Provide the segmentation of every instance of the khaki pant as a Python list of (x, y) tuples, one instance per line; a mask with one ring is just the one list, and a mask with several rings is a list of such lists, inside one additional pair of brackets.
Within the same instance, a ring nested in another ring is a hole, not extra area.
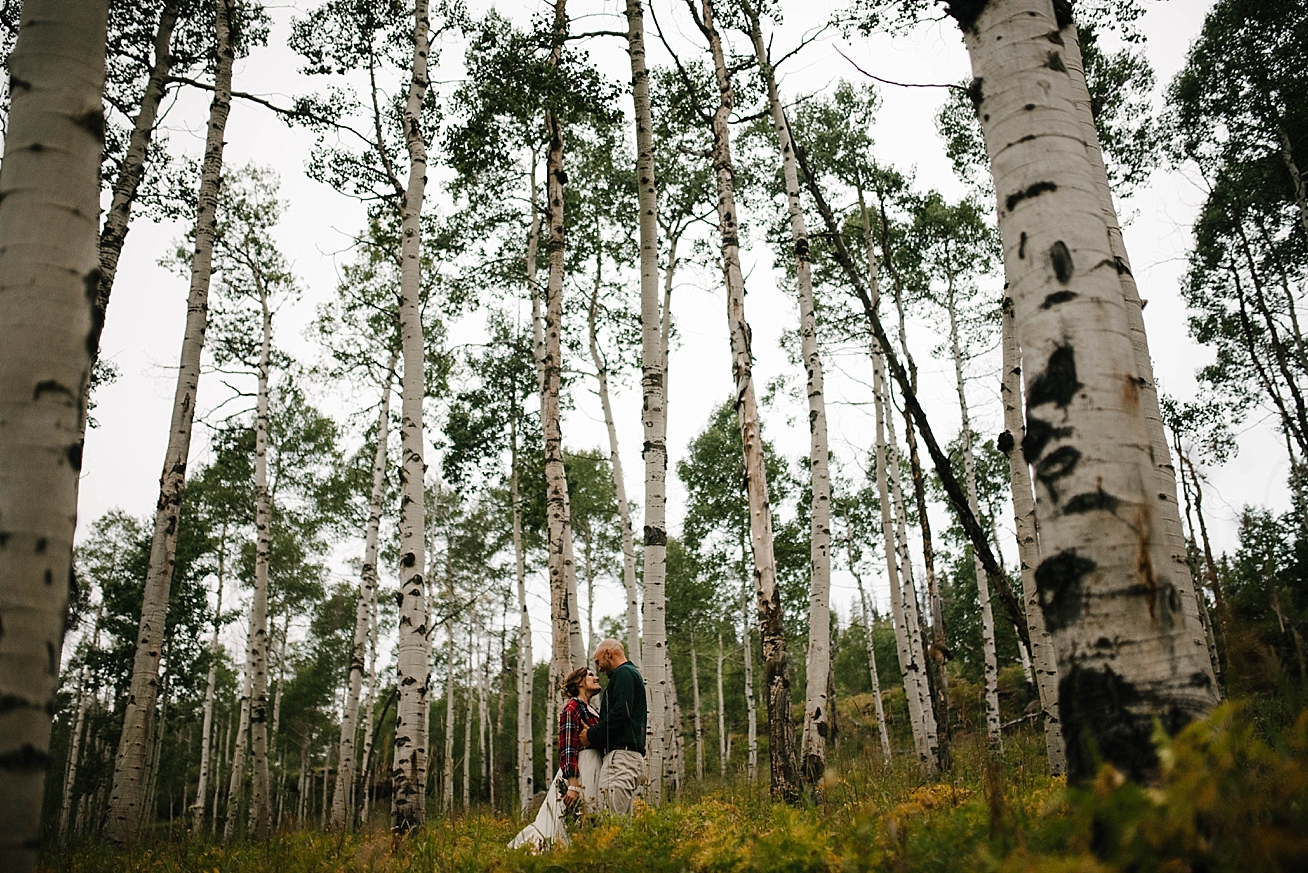
[(618, 815), (628, 816), (632, 814), (635, 793), (645, 771), (645, 759), (641, 754), (628, 750), (612, 750), (604, 756), (599, 782), (600, 803), (602, 807)]

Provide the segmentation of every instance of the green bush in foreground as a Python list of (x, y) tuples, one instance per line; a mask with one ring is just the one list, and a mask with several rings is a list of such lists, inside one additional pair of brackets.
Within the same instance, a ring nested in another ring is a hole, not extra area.
[(750, 789), (730, 784), (653, 810), (643, 809), (628, 823), (597, 819), (568, 847), (536, 855), (504, 848), (519, 824), (488, 813), (432, 822), (420, 833), (398, 841), (382, 830), (346, 836), (307, 832), (283, 833), (267, 843), (223, 846), (181, 839), (119, 853), (96, 843), (47, 852), (42, 869), (51, 873), (250, 873), (273, 870), (283, 873), (534, 871), (543, 873), (599, 871), (729, 873), (851, 873), (864, 870), (1023, 873), (1027, 871), (1141, 871), (1209, 873), (1308, 870), (1308, 711), (1273, 742), (1259, 737), (1246, 714), (1229, 703), (1173, 740), (1158, 738), (1163, 768), (1158, 785), (1143, 787), (1126, 782), (1107, 767), (1092, 785), (1073, 789), (1027, 770), (1035, 743), (1014, 742), (1008, 760), (991, 762), (978, 772), (962, 765), (951, 783), (914, 784), (899, 771), (881, 774), (893, 791), (867, 790), (854, 763), (828, 787), (826, 803), (797, 809), (772, 804)]

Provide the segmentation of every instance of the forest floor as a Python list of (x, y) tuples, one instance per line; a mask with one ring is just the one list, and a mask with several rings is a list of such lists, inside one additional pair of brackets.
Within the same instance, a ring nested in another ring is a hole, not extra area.
[(484, 871), (703, 871), (707, 873), (854, 871), (1110, 871), (1308, 871), (1308, 710), (1268, 719), (1264, 700), (1229, 703), (1173, 740), (1158, 739), (1163, 772), (1157, 786), (1128, 784), (1107, 767), (1091, 785), (1073, 789), (1046, 773), (1042, 735), (1027, 723), (1009, 732), (1002, 758), (987, 756), (982, 735), (955, 737), (953, 771), (944, 779), (919, 778), (907, 753), (885, 767), (875, 735), (867, 736), (855, 701), (842, 725), (849, 739), (832, 758), (822, 799), (795, 808), (770, 802), (766, 793), (766, 754), (760, 757), (760, 784), (717, 779), (690, 784), (680, 797), (655, 810), (643, 806), (629, 822), (599, 819), (581, 829), (571, 846), (535, 855), (505, 848), (520, 826), (517, 819), (485, 809), (431, 820), (424, 830), (393, 840), (381, 812), (363, 833), (340, 835), (308, 830), (284, 831), (265, 843), (248, 842), (227, 846), (161, 833), (151, 843), (121, 851), (93, 842), (49, 847), (39, 869), (45, 873), (317, 873), (374, 873)]

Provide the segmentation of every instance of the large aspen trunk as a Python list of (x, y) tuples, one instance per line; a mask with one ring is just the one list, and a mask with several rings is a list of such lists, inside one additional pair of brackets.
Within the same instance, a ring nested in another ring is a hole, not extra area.
[(385, 492), (391, 387), (398, 361), (398, 352), (392, 351), (384, 379), (378, 415), (376, 445), (365, 539), (365, 553), (360, 575), (359, 598), (356, 607), (356, 623), (349, 667), (348, 685), (343, 712), (338, 758), (338, 767), (331, 808), (331, 826), (333, 830), (342, 830), (351, 824), (346, 817), (354, 807), (351, 798), (355, 783), (356, 741), (360, 697), (371, 622), (372, 603), (376, 593), (378, 578), (379, 529)]
[(1173, 560), (1157, 494), (1159, 475), (1151, 449), (1130, 318), (1118, 272), (1101, 266), (1118, 264), (1077, 104), (1079, 95), (1060, 48), (1066, 26), (1050, 0), (990, 0), (967, 13), (959, 12), (975, 76), (973, 90), (992, 166), (1008, 284), (1024, 366), (1027, 432), (1022, 449), (1035, 470), (1042, 559), (1035, 576), (1046, 623), (1058, 653), (1060, 712), (1067, 742), (1069, 779), (1087, 781), (1102, 760), (1137, 780), (1153, 779), (1159, 766), (1151, 736), (1157, 723), (1172, 734), (1211, 709), (1218, 697), (1203, 637), (1196, 639), (1183, 604), (1187, 573)]
[(427, 149), (421, 122), (424, 101), (429, 84), (428, 67), (430, 46), (428, 0), (415, 0), (412, 71), (403, 122), (411, 169), (402, 203), (402, 261), (399, 312), (403, 363), (401, 440), (400, 583), (398, 665), (398, 698), (392, 770), (392, 830), (403, 834), (424, 824), (428, 760), (427, 693), (430, 677), (425, 552), (423, 399), (425, 392), (425, 374), (423, 328), (419, 303), (421, 259), (421, 215), (427, 175)]
[(93, 358), (98, 358), (101, 335), (121, 253), (130, 224), (131, 212), (144, 176), (160, 106), (169, 82), (172, 60), (171, 46), (181, 4), (180, 0), (166, 0), (161, 11), (153, 45), (153, 59), (124, 156), (114, 183), (111, 203), (100, 231), (99, 244), (100, 277), (96, 291), (91, 335), (88, 342)]
[[(643, 619), (639, 628), (633, 621), (635, 588), (629, 588), (628, 627), (628, 649), (641, 667), (648, 691), (651, 725), (666, 717), (669, 678), (666, 666), (665, 582), (666, 572), (666, 391), (667, 357), (664, 335), (670, 313), (661, 310), (659, 296), (657, 199), (652, 137), (652, 117), (644, 42), (643, 4), (638, 0), (627, 0), (625, 5), (636, 130), (638, 218), (640, 257), (644, 483), (643, 578), (644, 588)], [(649, 790), (650, 803), (657, 804), (662, 800), (663, 734), (655, 730), (647, 752), (652, 780)]]
[(209, 778), (214, 706), (218, 659), (220, 650), (219, 634), (221, 625), (222, 601), (224, 587), (227, 551), (227, 521), (223, 519), (218, 547), (217, 591), (213, 632), (209, 648), (210, 664), (207, 676), (203, 710), (203, 719), (200, 744), (201, 753), (196, 796), (191, 808), (192, 818), (191, 832), (197, 835), (202, 831), (205, 818), (206, 795)]
[(186, 322), (148, 566), (142, 604), (142, 611), (122, 732), (115, 761), (106, 832), (107, 838), (119, 844), (133, 840), (140, 826), (144, 791), (145, 761), (150, 744), (159, 677), (159, 664), (175, 554), (179, 519), (195, 413), (202, 352), (206, 330), (217, 202), (221, 178), (225, 129), (230, 109), (234, 55), (228, 21), (233, 0), (220, 0), (215, 5), (216, 52), (214, 97), (211, 103), (199, 192)]
[[(1002, 754), (1003, 750), (997, 676), (998, 672), (994, 620), (989, 587), (984, 567), (974, 552), (973, 561), (980, 607), (983, 653), (987, 743), (991, 754)], [(976, 517), (980, 517), (970, 413), (967, 399), (962, 349), (959, 341), (956, 290), (952, 273), (948, 279), (947, 304), (951, 355), (953, 359), (960, 414), (965, 483), (969, 508)]]
[(728, 122), (734, 107), (734, 91), (710, 0), (702, 0), (700, 28), (708, 39), (720, 100), (712, 118), (713, 140), (712, 161), (717, 183), (717, 207), (733, 360), (734, 400), (743, 443), (745, 480), (750, 513), (750, 543), (754, 561), (754, 580), (763, 652), (769, 735), (770, 787), (774, 799), (793, 803), (801, 794), (789, 689), (790, 681), (773, 546), (772, 523), (762, 441), (752, 371), (751, 333), (745, 313), (745, 290), (739, 252), (738, 216), (734, 194), (734, 170)]
[(1032, 647), (1036, 684), (1042, 710), (1047, 758), (1051, 775), (1062, 775), (1066, 769), (1066, 755), (1058, 712), (1058, 683), (1057, 660), (1051, 637), (1046, 628), (1038, 594), (1035, 571), (1039, 561), (1039, 546), (1036, 528), (1036, 510), (1028, 464), (1018, 450), (1026, 432), (1021, 406), (1021, 354), (1017, 345), (1010, 299), (1005, 298), (1002, 316), (1002, 392), (1005, 430), (997, 442), (1009, 461), (1012, 500), (1023, 590)]
[(252, 677), (249, 720), (251, 759), (251, 832), (256, 839), (265, 840), (271, 831), (271, 814), (269, 798), (268, 674), (269, 660), (268, 610), (272, 504), (268, 483), (267, 445), (268, 439), (269, 379), (272, 319), (266, 292), (261, 283), (262, 335), (261, 354), (259, 362), (255, 425), (255, 466), (254, 475), (256, 546), (254, 580), (247, 645)]
[[(586, 662), (578, 609), (567, 481), (564, 465), (561, 425), (562, 327), (566, 237), (564, 210), (566, 174), (563, 161), (564, 141), (562, 126), (553, 110), (547, 108), (544, 119), (549, 140), (547, 154), (548, 277), (545, 288), (543, 338), (539, 352), (545, 469), (548, 558), (551, 598), (554, 682), (567, 675), (575, 664)], [(552, 37), (553, 45), (548, 64), (551, 69), (557, 68), (567, 31), (566, 0), (555, 0)], [(552, 683), (550, 693), (557, 691)]]
[(1140, 410), (1143, 415), (1155, 472), (1156, 507), (1169, 563), (1168, 569), (1182, 598), (1182, 610), (1193, 645), (1207, 645), (1191, 571), (1181, 521), (1176, 474), (1162, 417), (1143, 315), (1143, 306), (1127, 253), (1094, 120), (1090, 96), (1085, 78), (1077, 28), (1072, 22), (1059, 21), (1067, 57), (1068, 79), (1074, 91), (1073, 100), (1097, 194), (1123, 298), (1135, 364)]
[(800, 756), (804, 779), (816, 792), (820, 792), (826, 759), (826, 739), (831, 729), (828, 720), (827, 678), (830, 668), (830, 526), (831, 494), (828, 441), (822, 364), (817, 335), (815, 300), (812, 284), (809, 237), (800, 196), (797, 164), (791, 136), (761, 26), (759, 12), (746, 0), (741, 5), (748, 19), (755, 56), (768, 90), (769, 108), (783, 170), (792, 243), (795, 256), (800, 322), (801, 352), (806, 373), (810, 436), (810, 561), (809, 626), (804, 719)]
[(510, 496), (512, 507), (512, 530), (519, 615), (517, 679), (518, 702), (517, 717), (517, 766), (519, 811), (524, 813), (533, 796), (534, 758), (534, 741), (532, 723), (534, 682), (533, 678), (532, 631), (525, 586), (525, 550), (523, 541), (521, 500), (519, 495), (518, 420), (516, 396), (510, 422), (511, 434), (510, 441), (511, 451)]
[(359, 794), (356, 801), (356, 808), (360, 809), (359, 820), (365, 826), (369, 819), (372, 778), (372, 764), (375, 739), (374, 734), (374, 726), (377, 683), (378, 633), (378, 585), (374, 585), (371, 597), (369, 611), (369, 680), (368, 691), (364, 705), (365, 718), (364, 727), (364, 741), (361, 767), (356, 783)]

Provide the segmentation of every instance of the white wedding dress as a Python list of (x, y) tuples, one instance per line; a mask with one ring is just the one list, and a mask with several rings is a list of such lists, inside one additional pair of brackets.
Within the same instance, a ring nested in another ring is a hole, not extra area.
[[(566, 827), (566, 818), (570, 812), (564, 804), (564, 799), (568, 786), (560, 768), (556, 772), (547, 789), (545, 799), (534, 821), (526, 826), (509, 844), (509, 848), (529, 846), (538, 851), (555, 841), (565, 846), (569, 843)], [(584, 808), (598, 809), (598, 786), (602, 757), (598, 751), (591, 749), (584, 749), (579, 752), (578, 763), (582, 793), (581, 801)]]

